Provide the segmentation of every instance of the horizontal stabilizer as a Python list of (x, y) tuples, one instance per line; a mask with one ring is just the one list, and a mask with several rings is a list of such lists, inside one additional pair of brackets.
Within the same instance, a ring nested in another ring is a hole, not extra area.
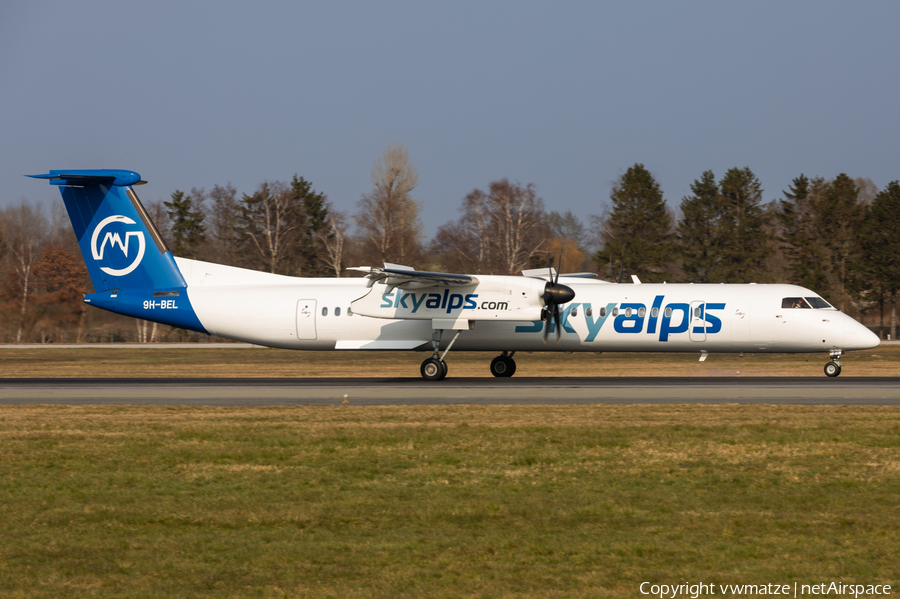
[(137, 172), (115, 169), (95, 169), (93, 170), (51, 170), (48, 174), (32, 175), (26, 175), (32, 178), (47, 179), (52, 185), (69, 186), (85, 186), (103, 184), (117, 186), (127, 186), (138, 185), (146, 183)]

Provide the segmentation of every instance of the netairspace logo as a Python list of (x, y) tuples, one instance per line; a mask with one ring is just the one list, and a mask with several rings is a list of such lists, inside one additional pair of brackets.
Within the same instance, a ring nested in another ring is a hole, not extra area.
[[(121, 263), (125, 262), (117, 256), (116, 247), (127, 261), (132, 238), (137, 240), (137, 251), (133, 255), (132, 261), (122, 268), (100, 267), (103, 272), (112, 276), (124, 276), (135, 270), (140, 263), (145, 253), (145, 238), (142, 230), (121, 230), (121, 227), (106, 231), (99, 244), (100, 235), (107, 226), (115, 223), (127, 225), (133, 225), (137, 223), (132, 219), (122, 215), (113, 215), (102, 220), (94, 229), (91, 239), (91, 248), (92, 256), (95, 261), (103, 260), (107, 249), (112, 250), (116, 258), (109, 260), (114, 263)], [(124, 238), (120, 234), (124, 234)]]
[(640, 594), (662, 598), (675, 599), (679, 597), (688, 597), (696, 599), (702, 596), (742, 596), (775, 595), (798, 597), (805, 596), (825, 596), (829, 595), (855, 597), (866, 596), (891, 595), (891, 585), (855, 584), (848, 584), (841, 582), (836, 582), (813, 584), (800, 584), (796, 582), (789, 584), (768, 583), (764, 584), (747, 584), (683, 583), (674, 585), (643, 582), (640, 586)]

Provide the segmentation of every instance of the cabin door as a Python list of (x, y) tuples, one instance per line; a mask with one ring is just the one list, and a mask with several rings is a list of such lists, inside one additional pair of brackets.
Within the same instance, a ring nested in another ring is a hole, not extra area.
[(297, 338), (301, 340), (314, 340), (317, 338), (316, 327), (316, 300), (312, 300), (300, 299), (297, 304), (296, 320)]
[(707, 340), (705, 313), (705, 302), (698, 300), (691, 302), (691, 310), (689, 330), (689, 338), (695, 342), (703, 342)]

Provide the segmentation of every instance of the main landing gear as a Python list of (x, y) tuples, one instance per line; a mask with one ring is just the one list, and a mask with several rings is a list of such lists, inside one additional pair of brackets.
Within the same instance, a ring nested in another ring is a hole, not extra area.
[[(448, 373), (448, 368), (445, 358), (461, 332), (457, 330), (455, 335), (442, 354), (439, 350), (443, 329), (434, 329), (432, 339), (433, 355), (422, 362), (420, 372), (424, 379), (434, 381), (444, 380)], [(516, 364), (513, 358), (515, 351), (510, 352), (505, 351), (500, 355), (493, 359), (490, 366), (491, 373), (496, 377), (512, 377), (516, 370)]]
[(496, 377), (512, 377), (516, 370), (516, 364), (513, 358), (515, 351), (511, 352), (504, 351), (501, 355), (493, 359), (490, 366), (491, 373)]
[(832, 360), (825, 365), (824, 370), (825, 374), (829, 377), (836, 377), (840, 375), (842, 366), (839, 360), (842, 353), (842, 350), (833, 350), (831, 353)]
[(442, 380), (448, 375), (448, 367), (445, 358), (453, 345), (459, 336), (461, 331), (457, 330), (455, 335), (442, 354), (439, 351), (440, 342), (444, 329), (434, 329), (432, 337), (433, 352), (433, 356), (423, 361), (420, 368), (420, 372), (423, 378), (434, 381)]

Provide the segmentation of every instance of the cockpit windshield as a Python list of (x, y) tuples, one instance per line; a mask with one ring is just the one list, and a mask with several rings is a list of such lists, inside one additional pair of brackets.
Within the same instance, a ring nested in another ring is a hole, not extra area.
[(808, 297), (804, 298), (800, 297), (788, 297), (782, 299), (782, 309), (808, 309), (813, 308), (820, 309), (833, 308), (827, 301), (819, 297)]
[(782, 300), (782, 308), (789, 309), (808, 309), (812, 307), (801, 297), (789, 297)]
[(807, 297), (806, 300), (811, 304), (813, 308), (821, 309), (824, 308), (834, 308), (828, 302), (823, 299), (819, 297)]

